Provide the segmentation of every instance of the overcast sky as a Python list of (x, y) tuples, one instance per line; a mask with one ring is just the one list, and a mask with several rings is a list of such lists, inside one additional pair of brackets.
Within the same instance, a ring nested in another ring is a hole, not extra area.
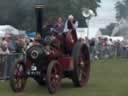
[(89, 32), (89, 37), (94, 37), (98, 31), (99, 28), (103, 28), (107, 25), (112, 22), (115, 22), (115, 10), (114, 6), (115, 8), (115, 3), (120, 0), (101, 0), (102, 2), (101, 3), (101, 7), (97, 9), (99, 10), (97, 10), (98, 16), (97, 17), (93, 17), (90, 21), (90, 26), (89, 30), (90, 34)]

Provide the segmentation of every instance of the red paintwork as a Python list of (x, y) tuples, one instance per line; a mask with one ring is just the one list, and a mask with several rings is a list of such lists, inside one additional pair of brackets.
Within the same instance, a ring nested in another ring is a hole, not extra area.
[(69, 50), (70, 52), (72, 50), (74, 46), (77, 41), (77, 37), (75, 29), (74, 31), (68, 32), (66, 35), (66, 46)]
[(27, 59), (26, 62), (26, 64), (25, 65), (28, 70), (29, 68), (30, 70), (32, 63), (31, 61)]
[(71, 34), (71, 32), (68, 32), (66, 35), (66, 47), (70, 50), (71, 50), (75, 43), (75, 42)]
[(71, 67), (73, 62), (72, 57), (68, 56), (63, 57), (59, 58), (59, 60), (58, 60), (63, 67), (63, 70), (71, 70), (73, 68)]
[(62, 35), (56, 33), (56, 34), (53, 35), (57, 38), (58, 41), (56, 42), (63, 44), (64, 42), (64, 46), (65, 44), (67, 48), (72, 49), (74, 45), (77, 41), (78, 40), (77, 35), (75, 30), (71, 31), (65, 33), (66, 35), (66, 37), (65, 37)]
[(48, 57), (49, 61), (51, 60), (58, 59), (59, 56), (60, 58), (63, 54), (61, 50), (59, 49), (53, 48), (49, 53)]
[[(55, 47), (54, 49), (54, 47), (49, 51), (49, 55), (47, 55), (48, 57), (48, 62), (51, 62), (49, 61), (57, 59), (63, 67), (64, 70), (68, 70), (72, 69), (72, 64), (73, 66), (72, 62), (73, 63), (72, 57), (67, 54), (64, 53), (64, 50), (65, 49), (61, 48), (57, 47), (59, 48)], [(62, 35), (57, 35), (59, 34), (53, 35), (57, 38), (52, 42), (58, 46), (61, 44), (65, 46), (67, 47), (65, 48), (69, 49), (67, 50), (71, 52), (71, 51), (73, 48), (77, 40), (76, 32), (75, 31), (73, 32), (67, 32), (66, 34), (66, 38)], [(31, 65), (32, 62), (28, 60), (26, 62), (26, 66), (28, 69), (32, 66)], [(33, 47), (35, 45), (40, 45), (41, 43), (37, 41), (34, 41), (33, 43)], [(43, 47), (47, 47), (47, 45), (43, 45)], [(65, 43), (64, 41), (65, 39)]]

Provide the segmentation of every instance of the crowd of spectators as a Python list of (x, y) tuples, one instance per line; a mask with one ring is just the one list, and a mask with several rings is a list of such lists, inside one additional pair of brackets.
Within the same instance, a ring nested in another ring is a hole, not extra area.
[(90, 56), (92, 60), (106, 58), (110, 58), (114, 56), (119, 57), (124, 57), (128, 58), (128, 40), (121, 40), (123, 41), (117, 40), (115, 41), (111, 39), (99, 37), (98, 39), (92, 38), (94, 39), (88, 40), (89, 42)]
[(19, 35), (20, 36), (15, 36), (11, 34), (6, 34), (4, 38), (3, 36), (0, 41), (0, 54), (4, 54), (17, 53), (24, 53), (28, 43), (27, 37), (26, 39), (25, 36)]
[[(127, 40), (119, 41), (120, 40), (115, 41), (111, 39), (99, 37), (100, 38), (93, 38), (89, 40), (86, 36), (85, 39), (88, 42), (86, 42), (89, 47), (90, 53), (91, 53), (90, 56), (93, 61), (93, 59), (108, 58), (113, 56), (128, 57), (128, 42)], [(24, 38), (26, 37), (21, 35), (15, 36), (12, 34), (5, 34), (5, 37), (2, 37), (0, 41), (0, 54), (4, 54), (17, 53), (25, 53), (25, 50), (28, 48), (32, 41), (27, 38)], [(76, 29), (78, 27), (78, 23), (72, 15), (69, 15), (69, 16), (66, 21), (65, 24), (62, 18), (60, 17), (58, 17), (55, 23), (56, 24), (50, 25), (51, 24), (46, 24), (45, 29), (46, 29), (45, 31), (49, 30), (50, 31), (54, 31), (58, 33), (61, 32), (61, 33), (64, 32), (64, 33), (68, 31)]]

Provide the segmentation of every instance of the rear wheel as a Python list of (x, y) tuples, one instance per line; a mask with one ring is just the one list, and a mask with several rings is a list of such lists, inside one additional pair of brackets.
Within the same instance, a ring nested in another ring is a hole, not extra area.
[(87, 84), (89, 78), (90, 68), (90, 60), (89, 56), (90, 58), (88, 48), (85, 44), (81, 42), (77, 42), (73, 50), (73, 56), (74, 64), (74, 68), (72, 76), (72, 80), (75, 86), (81, 87)]
[(22, 62), (18, 62), (12, 66), (12, 68), (10, 76), (10, 85), (13, 91), (15, 92), (19, 92), (23, 91), (24, 87), (25, 87), (27, 78), (26, 77), (26, 73), (24, 64)]
[(51, 61), (48, 67), (46, 78), (47, 82), (48, 89), (51, 94), (55, 93), (60, 87), (61, 80), (62, 76), (62, 72), (60, 64), (56, 61)]

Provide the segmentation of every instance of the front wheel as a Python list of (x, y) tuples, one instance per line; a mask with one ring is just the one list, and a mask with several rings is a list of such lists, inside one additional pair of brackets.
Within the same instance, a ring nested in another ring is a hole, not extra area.
[(47, 82), (48, 89), (51, 94), (54, 94), (60, 87), (61, 80), (62, 76), (62, 72), (61, 67), (59, 63), (60, 62), (55, 61), (51, 61), (48, 67), (46, 78)]
[(25, 87), (27, 78), (26, 77), (25, 64), (24, 66), (23, 62), (19, 61), (21, 62), (18, 62), (12, 66), (10, 77), (10, 85), (13, 91), (15, 92), (19, 92), (23, 91), (23, 90)]

